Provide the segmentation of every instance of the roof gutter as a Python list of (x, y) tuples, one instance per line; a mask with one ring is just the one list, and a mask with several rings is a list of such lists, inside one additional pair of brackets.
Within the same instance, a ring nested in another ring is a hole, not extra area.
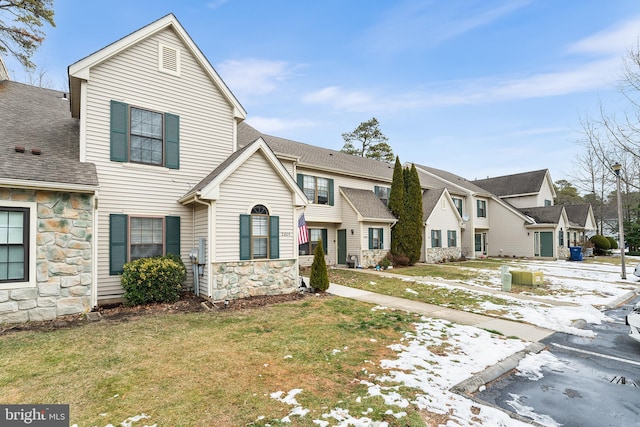
[(0, 183), (0, 187), (31, 189), (44, 189), (54, 191), (67, 191), (87, 193), (96, 193), (99, 189), (99, 185), (76, 184), (66, 183), (61, 183), (41, 181), (36, 181), (16, 179), (3, 179)]

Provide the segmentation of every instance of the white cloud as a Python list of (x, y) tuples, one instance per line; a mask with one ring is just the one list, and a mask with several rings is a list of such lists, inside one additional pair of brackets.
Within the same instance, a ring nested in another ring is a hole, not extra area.
[(214, 1), (210, 1), (207, 3), (207, 7), (211, 9), (215, 9), (225, 4), (229, 0), (212, 0)]
[(371, 94), (360, 91), (349, 91), (337, 86), (329, 86), (314, 92), (310, 92), (303, 97), (303, 102), (310, 104), (326, 104), (331, 106), (336, 109), (351, 111), (369, 111), (373, 109), (379, 110), (379, 106), (380, 102)]
[(228, 60), (223, 62), (216, 67), (225, 81), (234, 93), (240, 99), (245, 99), (253, 97), (266, 95), (275, 92), (283, 82), (289, 79), (300, 66), (295, 66), (286, 61), (274, 61), (255, 59), (246, 59), (242, 60)]
[(573, 53), (602, 54), (619, 56), (625, 53), (627, 49), (636, 47), (638, 42), (640, 23), (640, 17), (637, 17), (590, 36), (572, 44), (568, 48), (568, 52)]

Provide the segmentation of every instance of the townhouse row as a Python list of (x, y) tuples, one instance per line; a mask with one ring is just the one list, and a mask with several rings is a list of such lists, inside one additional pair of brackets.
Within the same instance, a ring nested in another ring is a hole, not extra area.
[[(69, 94), (4, 80), (0, 81), (0, 151), (0, 323), (48, 320), (65, 315), (86, 312), (97, 306), (123, 300), (119, 276), (125, 263), (134, 259), (172, 253), (181, 256), (190, 272), (186, 285), (196, 293), (213, 300), (293, 292), (299, 282), (299, 267), (310, 265), (314, 248), (322, 240), (329, 264), (374, 266), (388, 253), (392, 228), (396, 221), (387, 208), (393, 165), (263, 134), (244, 122), (247, 113), (175, 17), (169, 14), (69, 66)], [(578, 244), (594, 226), (590, 208), (553, 207), (554, 190), (547, 170), (512, 176), (506, 182), (523, 184), (498, 191), (495, 180), (471, 182), (449, 173), (417, 164), (423, 189), (424, 227), (422, 260), (428, 262), (484, 256), (565, 257), (568, 244)], [(305, 215), (310, 241), (300, 246), (297, 239), (298, 220)]]

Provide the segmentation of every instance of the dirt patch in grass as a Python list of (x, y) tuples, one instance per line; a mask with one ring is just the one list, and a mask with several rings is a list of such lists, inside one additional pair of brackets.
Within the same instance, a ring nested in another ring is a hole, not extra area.
[[(220, 303), (213, 304), (208, 300), (190, 293), (184, 293), (176, 303), (158, 303), (135, 306), (128, 306), (124, 304), (116, 304), (100, 306), (95, 309), (93, 313), (99, 313), (98, 321), (118, 322), (141, 316), (163, 314), (189, 313), (211, 311), (231, 311), (248, 310), (279, 303), (300, 300), (311, 294), (295, 292), (291, 294), (263, 296), (258, 296), (229, 300), (228, 304)], [(75, 315), (63, 316), (51, 321), (31, 322), (16, 324), (0, 324), (0, 335), (13, 332), (30, 331), (50, 331), (59, 329), (76, 327), (91, 322), (92, 314), (79, 314)], [(328, 294), (322, 293), (317, 296), (328, 296)]]

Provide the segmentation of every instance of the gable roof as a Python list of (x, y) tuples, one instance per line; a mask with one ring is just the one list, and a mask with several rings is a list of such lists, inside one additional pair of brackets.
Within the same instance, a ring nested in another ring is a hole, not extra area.
[(589, 204), (581, 204), (577, 205), (564, 205), (568, 220), (572, 223), (580, 227), (586, 227), (589, 218), (592, 213), (592, 206)]
[(441, 188), (439, 189), (435, 189), (425, 190), (422, 195), (423, 217), (423, 221), (427, 220), (437, 205), (442, 195), (445, 191), (445, 188)]
[[(462, 177), (446, 171), (414, 163), (419, 174), (423, 187), (432, 188), (440, 188), (444, 186), (451, 194), (461, 194), (469, 192), (473, 193), (477, 195), (489, 197), (491, 194), (486, 190), (476, 185)], [(433, 181), (434, 177), (438, 180), (439, 185), (430, 184), (429, 178), (430, 177)]]
[(472, 183), (500, 197), (504, 197), (520, 195), (535, 194), (539, 193), (541, 189), (545, 179), (549, 174), (548, 168), (540, 170), (534, 171), (471, 181)]
[(397, 220), (389, 210), (375, 194), (373, 191), (346, 187), (339, 187), (339, 190), (347, 201), (360, 216), (359, 221), (366, 220), (394, 222)]
[(277, 155), (283, 155), (296, 158), (299, 167), (306, 167), (353, 176), (363, 177), (383, 182), (391, 183), (393, 172), (393, 165), (377, 160), (361, 157), (286, 139), (263, 134), (245, 122), (238, 124), (238, 144), (240, 148), (261, 136)]
[(535, 220), (536, 223), (541, 224), (558, 224), (562, 216), (565, 211), (563, 205), (555, 205), (553, 206), (534, 207), (528, 208), (521, 208), (519, 209), (521, 212)]
[(71, 108), (73, 117), (79, 117), (80, 111), (80, 80), (90, 80), (91, 68), (107, 60), (133, 45), (167, 28), (171, 28), (186, 46), (220, 92), (233, 108), (234, 117), (243, 121), (246, 117), (246, 112), (227, 86), (173, 14), (169, 14), (135, 31), (115, 42), (99, 50), (76, 62), (68, 67), (71, 99)]
[[(68, 101), (61, 92), (6, 80), (0, 82), (0, 168), (0, 178), (3, 183), (9, 183), (13, 186), (32, 186), (41, 188), (74, 189), (81, 191), (94, 191), (98, 185), (98, 180), (95, 165), (91, 163), (83, 163), (79, 161), (79, 121), (70, 117)], [(40, 149), (40, 155), (32, 155), (32, 149)], [(24, 152), (16, 151), (17, 146), (25, 148)]]
[(248, 159), (258, 151), (262, 152), (269, 163), (274, 170), (295, 195), (295, 202), (296, 206), (306, 206), (308, 202), (307, 198), (294, 180), (262, 138), (260, 138), (239, 150), (235, 151), (208, 175), (178, 200), (185, 205), (196, 198), (211, 200), (216, 200), (219, 196), (219, 188), (223, 181), (234, 172)]

